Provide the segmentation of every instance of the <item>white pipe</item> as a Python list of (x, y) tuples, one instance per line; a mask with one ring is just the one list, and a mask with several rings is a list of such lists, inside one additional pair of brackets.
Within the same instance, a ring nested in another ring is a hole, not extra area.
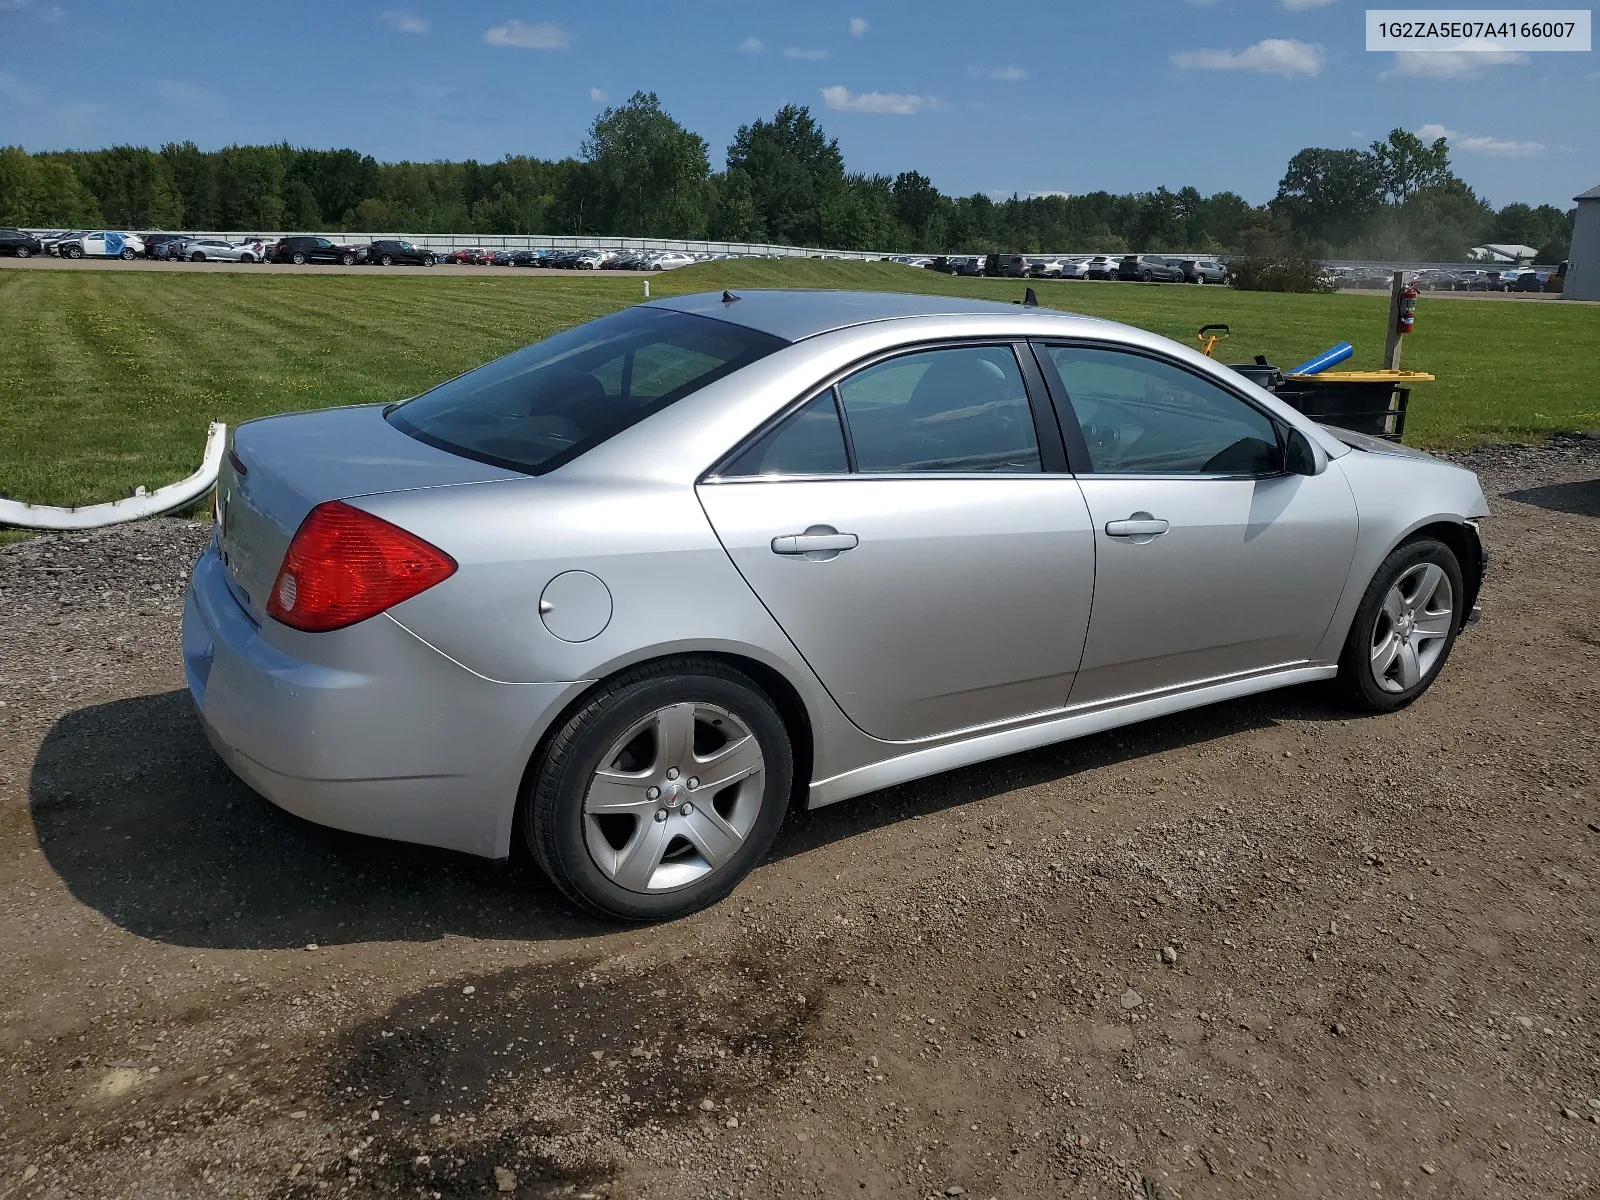
[(95, 528), (149, 517), (184, 507), (201, 497), (215, 485), (226, 443), (226, 424), (214, 422), (209, 426), (202, 464), (196, 472), (184, 479), (149, 492), (141, 487), (130, 498), (75, 508), (35, 505), (0, 497), (0, 524), (43, 530), (69, 530)]

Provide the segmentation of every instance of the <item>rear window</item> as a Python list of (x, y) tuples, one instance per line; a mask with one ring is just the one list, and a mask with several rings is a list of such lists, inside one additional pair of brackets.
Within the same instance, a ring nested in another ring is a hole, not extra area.
[(400, 430), (427, 443), (463, 456), (535, 475), (555, 469), (655, 412), (788, 344), (780, 338), (716, 319), (638, 306), (578, 326), (464, 374), (389, 410), (388, 420)]

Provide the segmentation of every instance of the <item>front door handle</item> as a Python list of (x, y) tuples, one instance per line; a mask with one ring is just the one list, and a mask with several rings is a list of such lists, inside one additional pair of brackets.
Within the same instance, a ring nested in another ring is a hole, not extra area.
[(789, 556), (802, 556), (817, 561), (825, 561), (859, 545), (859, 538), (854, 533), (841, 533), (831, 526), (823, 525), (812, 525), (802, 534), (786, 535), (773, 538), (771, 544), (772, 551), (777, 554)]
[(1149, 512), (1136, 512), (1127, 519), (1111, 521), (1105, 525), (1105, 533), (1110, 537), (1127, 538), (1141, 542), (1148, 541), (1167, 532), (1170, 526), (1168, 521), (1154, 517)]

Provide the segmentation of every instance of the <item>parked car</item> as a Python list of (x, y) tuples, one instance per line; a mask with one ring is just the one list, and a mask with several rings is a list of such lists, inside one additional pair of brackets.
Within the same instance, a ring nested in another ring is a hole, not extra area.
[(262, 256), (253, 245), (232, 243), (221, 239), (207, 238), (190, 238), (169, 244), (169, 256), (192, 262), (225, 261), (251, 263), (260, 261)]
[(141, 239), (133, 234), (111, 231), (83, 232), (56, 243), (57, 254), (73, 260), (88, 257), (119, 258), (130, 261), (143, 251), (144, 245)]
[(983, 275), (991, 277), (1021, 278), (1028, 274), (1029, 264), (1023, 255), (991, 253), (984, 258)]
[(481, 265), (487, 263), (490, 253), (481, 247), (454, 249), (444, 256), (441, 261), (452, 264), (471, 265)]
[(1183, 281), (1198, 284), (1223, 284), (1226, 280), (1226, 267), (1220, 262), (1208, 259), (1183, 259), (1177, 260), (1182, 273)]
[(1062, 260), (1054, 258), (1042, 258), (1028, 262), (1027, 276), (1034, 278), (1059, 278), (1062, 270)]
[(1409, 705), (1435, 681), (1474, 612), (1485, 562), (1477, 528), (1489, 510), (1473, 473), (1415, 450), (1322, 426), (1195, 350), (1130, 326), (1009, 304), (948, 297), (749, 289), (661, 299), (577, 326), (403, 401), (275, 416), (239, 425), (217, 478), (217, 536), (195, 564), (181, 631), (187, 682), (213, 747), (252, 788), (299, 816), (349, 830), (505, 859), (518, 839), (574, 903), (617, 919), (678, 917), (725, 897), (773, 846), (792, 796), (810, 808), (1116, 726), (1313, 680), (1333, 680), (1350, 705), (1383, 714)]
[(144, 254), (147, 258), (157, 260), (168, 260), (172, 247), (186, 240), (189, 235), (177, 233), (153, 233), (141, 236), (145, 246)]
[(516, 267), (533, 267), (539, 265), (539, 257), (537, 251), (528, 249), (514, 251), (510, 256), (509, 265)]
[(1117, 265), (1116, 278), (1125, 281), (1162, 282), (1181, 282), (1185, 279), (1182, 267), (1177, 261), (1158, 255), (1141, 254), (1124, 256)]
[(361, 259), (362, 249), (352, 244), (335, 243), (325, 237), (311, 236), (293, 236), (281, 240), (271, 248), (271, 261), (299, 265), (310, 263), (336, 263), (348, 266), (357, 264)]
[(13, 228), (0, 228), (0, 254), (24, 258), (44, 252), (44, 244), (38, 237)]
[(1081, 280), (1087, 278), (1086, 269), (1087, 257), (1078, 256), (1059, 259), (1059, 272), (1058, 277), (1064, 280)]
[(365, 261), (371, 265), (417, 265), (432, 266), (435, 262), (435, 254), (430, 250), (416, 246), (408, 240), (398, 239), (379, 239), (369, 244), (365, 249)]
[(1084, 265), (1084, 277), (1091, 280), (1107, 280), (1116, 278), (1120, 260), (1116, 256), (1102, 255), (1097, 255), (1088, 259)]
[(1551, 277), (1551, 273), (1547, 271), (1543, 272), (1528, 270), (1515, 275), (1507, 282), (1507, 291), (1520, 293), (1541, 292), (1545, 289), (1545, 284)]
[(693, 265), (697, 260), (692, 254), (668, 251), (661, 254), (652, 261), (649, 269), (656, 270), (669, 270), (688, 265)]

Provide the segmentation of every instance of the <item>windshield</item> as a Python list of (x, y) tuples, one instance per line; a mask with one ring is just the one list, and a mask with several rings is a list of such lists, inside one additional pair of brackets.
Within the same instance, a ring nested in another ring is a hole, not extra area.
[(788, 344), (777, 337), (716, 319), (637, 306), (578, 326), (461, 375), (391, 409), (387, 419), (403, 432), (452, 453), (531, 474), (553, 470), (655, 412)]

